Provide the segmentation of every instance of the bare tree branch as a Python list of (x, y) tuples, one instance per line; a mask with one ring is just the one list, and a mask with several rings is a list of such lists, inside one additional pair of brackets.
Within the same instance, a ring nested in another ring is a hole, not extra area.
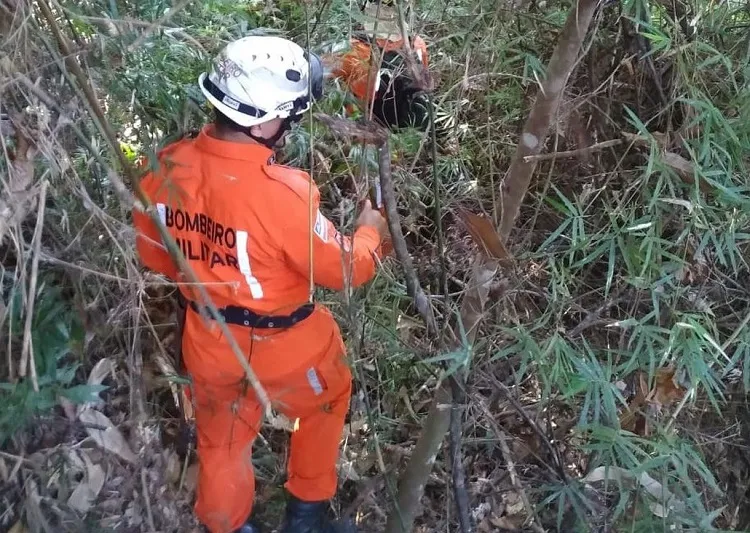
[(407, 248), (396, 206), (397, 204), (392, 180), (390, 147), (387, 138), (379, 148), (380, 186), (390, 232), (395, 254), (401, 263), (403, 268), (408, 292), (414, 302), (415, 307), (424, 320), (430, 332), (437, 333), (437, 327), (431, 305), (419, 282), (412, 260)]

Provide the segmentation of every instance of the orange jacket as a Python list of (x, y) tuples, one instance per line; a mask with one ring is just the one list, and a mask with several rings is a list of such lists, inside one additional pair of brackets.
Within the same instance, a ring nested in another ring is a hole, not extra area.
[[(343, 79), (354, 96), (364, 103), (367, 95), (367, 84), (369, 69), (377, 69), (377, 64), (370, 65), (371, 53), (371, 45), (353, 37), (351, 41), (351, 49), (342, 58), (340, 63), (332, 72), (334, 76)], [(380, 38), (375, 41), (383, 52), (405, 52), (404, 45), (404, 39), (390, 40)], [(429, 60), (426, 44), (421, 37), (417, 36), (413, 38), (412, 49), (420, 56), (423, 67), (427, 69)], [(375, 87), (377, 83), (377, 77), (374, 72), (371, 78), (372, 82), (371, 96), (375, 95)]]
[[(259, 313), (285, 314), (308, 301), (310, 264), (310, 242), (312, 238), (313, 279), (316, 284), (333, 289), (343, 289), (347, 282), (356, 287), (370, 280), (374, 275), (380, 237), (376, 228), (367, 226), (359, 227), (352, 238), (341, 235), (332, 224), (319, 210), (319, 191), (306, 172), (274, 163), (272, 151), (261, 145), (228, 142), (212, 137), (213, 125), (207, 125), (195, 139), (187, 138), (170, 145), (158, 153), (159, 168), (142, 178), (141, 185), (217, 307), (232, 305), (246, 307)], [(156, 226), (144, 212), (133, 210), (133, 219), (137, 234), (136, 247), (144, 265), (180, 282), (176, 267), (163, 246)], [(188, 285), (179, 285), (186, 298), (193, 299)]]

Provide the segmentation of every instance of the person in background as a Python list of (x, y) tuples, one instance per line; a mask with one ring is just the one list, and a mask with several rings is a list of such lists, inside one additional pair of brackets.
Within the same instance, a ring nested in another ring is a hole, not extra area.
[[(397, 12), (391, 0), (383, 0), (379, 3), (367, 0), (361, 8), (366, 19), (360, 31), (353, 34), (346, 52), (336, 59), (331, 69), (331, 76), (342, 80), (356, 99), (361, 109), (367, 113), (371, 103), (374, 117), (387, 127), (394, 129), (414, 127), (424, 132), (429, 124), (429, 101), (427, 97), (425, 84), (429, 65), (429, 57), (425, 41), (419, 35), (409, 36), (409, 47), (404, 40)], [(379, 62), (373, 52), (375, 47), (383, 60)], [(353, 106), (348, 106), (349, 114), (354, 112)]]
[[(197, 83), (215, 111), (215, 120), (196, 135), (171, 144), (159, 152), (157, 164), (141, 182), (159, 216), (213, 301), (276, 409), (295, 421), (285, 486), (289, 494), (282, 533), (328, 533), (357, 531), (351, 521), (331, 521), (326, 514), (327, 501), (336, 494), (339, 445), (351, 393), (351, 375), (340, 330), (329, 309), (310, 302), (310, 283), (336, 290), (360, 286), (373, 278), (387, 226), (383, 216), (366, 201), (358, 219), (353, 237), (343, 236), (319, 210), (319, 191), (306, 172), (275, 163), (274, 150), (283, 145), (285, 134), (323, 92), (323, 71), (319, 58), (289, 40), (271, 36), (249, 36), (230, 43), (214, 61), (210, 73), (203, 73)], [(200, 466), (195, 513), (211, 533), (257, 533), (258, 524), (250, 520), (255, 490), (251, 448), (260, 428), (262, 408), (229, 343), (187, 282), (178, 286), (187, 303), (182, 345), (184, 363), (191, 380), (190, 388), (197, 430), (197, 450)], [(178, 282), (185, 280), (164, 248), (155, 224), (144, 212), (133, 211), (137, 250), (144, 265)]]

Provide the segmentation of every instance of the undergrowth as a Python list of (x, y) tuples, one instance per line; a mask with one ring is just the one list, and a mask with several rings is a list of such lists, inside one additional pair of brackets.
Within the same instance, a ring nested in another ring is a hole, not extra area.
[[(444, 366), (467, 371), (467, 411), (462, 444), (473, 520), (478, 531), (673, 531), (750, 530), (747, 392), (750, 388), (750, 295), (748, 253), (750, 238), (750, 8), (741, 2), (623, 0), (601, 4), (543, 152), (574, 152), (541, 159), (508, 247), (515, 259), (494, 284), (476, 343), (447, 354), (427, 354), (425, 332), (409, 300), (400, 267), (390, 258), (369, 287), (344, 295), (318, 291), (317, 298), (335, 310), (345, 332), (356, 380), (343, 454), (338, 510), (355, 510), (363, 531), (382, 531), (398, 473), (408, 461)], [(140, 269), (134, 251), (127, 193), (112, 187), (116, 160), (85, 104), (36, 5), (17, 0), (0, 0), (3, 209), (3, 356), (0, 365), (0, 529), (25, 526), (33, 530), (172, 530), (190, 528), (196, 459), (186, 443), (173, 393), (180, 379), (168, 362), (176, 332), (172, 287)], [(523, 124), (570, 6), (569, 2), (414, 1), (411, 24), (429, 43), (440, 139), (433, 156), (430, 137), (410, 130), (393, 134), (391, 144), (402, 225), (422, 282), (432, 295), (442, 323), (452, 321), (469, 278), (475, 246), (456, 214), (462, 207), (499, 221), (498, 196)], [(85, 3), (59, 2), (52, 6), (129, 158), (152, 157), (160, 146), (201, 126), (210, 116), (196, 79), (226, 42), (254, 31), (279, 32), (322, 54), (347, 36), (361, 18), (349, 1), (134, 2), (93, 0)], [(289, 137), (280, 159), (313, 172), (332, 221), (350, 230), (358, 203), (377, 174), (377, 151), (335, 138), (321, 123), (305, 120)], [(261, 514), (270, 525), (278, 524), (285, 439), (267, 427), (256, 450)], [(420, 531), (454, 530), (450, 461), (442, 451), (424, 494)], [(316, 111), (340, 116), (348, 98), (339, 82), (331, 81)], [(102, 441), (81, 412), (95, 409), (124, 441)], [(35, 216), (41, 183), (49, 184), (38, 231)], [(445, 250), (438, 249), (434, 219), (446, 226)], [(21, 366), (23, 353), (31, 354), (36, 380)], [(440, 269), (447, 264), (448, 296), (441, 293)], [(439, 182), (441, 213), (436, 213), (433, 179)]]

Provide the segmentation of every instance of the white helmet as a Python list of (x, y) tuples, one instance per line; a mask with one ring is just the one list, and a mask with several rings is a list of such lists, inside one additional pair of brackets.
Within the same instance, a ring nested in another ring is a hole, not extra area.
[(274, 36), (248, 36), (229, 43), (214, 60), (210, 73), (202, 73), (198, 81), (203, 94), (222, 113), (240, 126), (248, 127), (279, 118), (296, 118), (309, 109), (312, 100), (320, 98), (323, 90), (323, 70), (321, 60), (314, 54), (309, 55), (303, 48), (289, 40)]

